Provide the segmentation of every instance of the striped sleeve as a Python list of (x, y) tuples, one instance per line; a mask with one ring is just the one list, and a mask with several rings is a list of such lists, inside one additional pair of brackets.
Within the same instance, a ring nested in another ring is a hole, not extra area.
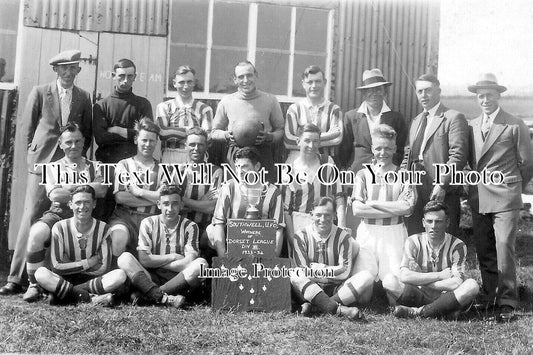
[(185, 218), (183, 222), (184, 226), (184, 231), (185, 241), (183, 249), (184, 256), (192, 255), (195, 259), (198, 255), (198, 249), (199, 229), (198, 225), (192, 221)]
[(96, 220), (95, 226), (92, 237), (93, 244), (91, 256), (99, 256), (100, 262), (95, 270), (86, 271), (85, 274), (98, 276), (104, 274), (111, 269), (112, 256), (111, 245), (111, 240), (108, 236), (108, 225), (102, 221)]
[(419, 248), (418, 249), (414, 239), (419, 235), (415, 235), (408, 238), (405, 243), (404, 247), (404, 251), (401, 264), (400, 263), (400, 268), (406, 268), (413, 271), (421, 271), (420, 267), (417, 261)]
[(294, 267), (309, 267), (310, 263), (307, 252), (307, 233), (304, 229), (295, 233), (294, 238), (294, 249), (292, 257), (292, 263)]
[[(116, 167), (115, 170), (115, 174), (114, 189), (113, 193), (116, 194), (120, 192), (128, 191), (126, 185), (122, 183), (126, 181), (128, 179), (125, 179), (126, 175), (126, 173), (129, 173), (128, 164), (127, 160), (129, 159), (128, 157), (128, 159), (124, 159), (118, 162)], [(122, 181), (121, 180), (121, 174), (123, 174)]]
[(148, 254), (152, 254), (152, 244), (153, 224), (158, 222), (152, 217), (147, 217), (142, 220), (139, 229), (138, 243), (137, 250), (140, 251), (144, 251)]
[(210, 190), (217, 190), (221, 188), (223, 176), (221, 168), (214, 165), (213, 164), (213, 168), (216, 170), (213, 172), (212, 179), (212, 183), (210, 187)]
[(327, 132), (333, 132), (335, 131), (339, 133), (334, 138), (327, 141), (321, 142), (320, 147), (331, 147), (337, 146), (341, 143), (343, 136), (343, 130), (342, 113), (340, 107), (332, 103), (331, 102), (328, 108), (327, 125)]
[(51, 257), (53, 271), (60, 275), (65, 275), (78, 273), (89, 268), (88, 262), (87, 260), (75, 261), (66, 260), (68, 257), (65, 251), (66, 239), (69, 239), (68, 245), (73, 245), (73, 238), (68, 227), (68, 219), (59, 222), (54, 225), (52, 229), (52, 234)]
[[(399, 195), (398, 198), (399, 201), (404, 201), (408, 203), (410, 207), (409, 213), (403, 216), (408, 217), (413, 213), (417, 198), (416, 191), (416, 190), (413, 185), (406, 183), (405, 183), (401, 185), (401, 190)], [(400, 173), (402, 170), (404, 169), (400, 169)]]
[(213, 216), (212, 224), (226, 224), (227, 219), (231, 217), (231, 203), (232, 195), (231, 197), (230, 185), (233, 183), (230, 181), (222, 186), (220, 194), (216, 204)]
[(212, 108), (208, 105), (200, 101), (197, 101), (200, 106), (200, 125), (202, 129), (209, 133), (212, 130), (213, 112)]
[(285, 146), (287, 149), (296, 150), (299, 148), (297, 143), (299, 123), (298, 120), (299, 117), (298, 110), (299, 112), (298, 103), (293, 103), (288, 109), (286, 115), (285, 129), (284, 140)]
[(330, 248), (334, 250), (334, 254), (338, 251), (337, 260), (334, 260), (335, 266), (328, 266), (328, 270), (329, 269), (333, 270), (335, 276), (331, 279), (338, 280), (346, 280), (350, 275), (352, 271), (353, 265), (353, 252), (349, 237), (347, 233), (340, 228), (334, 226), (335, 230), (334, 236), (329, 238), (333, 238), (333, 244)]
[(278, 225), (278, 228), (285, 228), (285, 224), (283, 210), (282, 196), (280, 190), (275, 186), (275, 190), (271, 199), (269, 209), (268, 218), (275, 220)]
[(353, 198), (358, 201), (364, 203), (368, 200), (368, 196), (366, 186), (366, 180), (365, 175), (363, 170), (361, 170), (357, 172), (355, 179), (354, 187), (352, 195)]
[(458, 239), (454, 238), (455, 239), (452, 246), (451, 254), (451, 269), (453, 277), (457, 277), (463, 280), (465, 279), (466, 265), (467, 247), (463, 242)]

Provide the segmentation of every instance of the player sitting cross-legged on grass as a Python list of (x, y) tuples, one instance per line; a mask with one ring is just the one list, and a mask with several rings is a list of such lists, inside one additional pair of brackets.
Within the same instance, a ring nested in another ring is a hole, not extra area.
[(28, 302), (33, 302), (41, 299), (42, 291), (35, 279), (35, 271), (48, 262), (46, 251), (50, 244), (52, 227), (56, 222), (73, 216), (72, 209), (67, 205), (71, 198), (71, 193), (78, 185), (71, 184), (79, 182), (73, 180), (75, 176), (79, 181), (83, 177), (95, 190), (97, 199), (105, 196), (108, 186), (101, 184), (103, 180), (96, 163), (83, 157), (84, 138), (77, 123), (70, 122), (60, 129), (59, 146), (66, 155), (53, 163), (60, 168), (61, 175), (66, 175), (70, 181), (58, 175), (57, 170), (51, 167), (47, 168), (47, 176), (46, 187), (47, 195), (51, 202), (51, 207), (31, 226), (28, 239), (26, 262), (27, 273), (30, 284), (22, 299)]
[(424, 215), (423, 222), (425, 232), (413, 235), (406, 240), (403, 257), (400, 268), (399, 278), (390, 274), (383, 281), (383, 286), (386, 290), (390, 299), (396, 300), (395, 316), (401, 318), (412, 318), (416, 317), (433, 318), (445, 316), (457, 318), (462, 310), (474, 300), (480, 290), (476, 281), (472, 279), (465, 279), (465, 265), (467, 253), (466, 245), (460, 240), (445, 232), (449, 221), (447, 213), (447, 207), (444, 203), (436, 201), (429, 201), (425, 206), (423, 211)]
[[(300, 268), (297, 274), (291, 277), (291, 285), (297, 297), (304, 301), (301, 314), (310, 315), (315, 307), (323, 313), (336, 314), (352, 320), (359, 320), (364, 318), (358, 307), (347, 307), (356, 303), (367, 302), (360, 297), (372, 284), (374, 277), (367, 271), (362, 271), (352, 276), (353, 260), (356, 247), (351, 237), (347, 232), (333, 224), (336, 209), (334, 200), (330, 197), (323, 197), (316, 202), (312, 214), (313, 223), (298, 231), (294, 237), (294, 251), (292, 261), (293, 267)], [(306, 269), (321, 273), (308, 277), (305, 273)]]
[(199, 230), (197, 224), (179, 214), (182, 201), (179, 187), (172, 185), (164, 185), (160, 190), (160, 196), (157, 202), (157, 207), (161, 210), (161, 214), (145, 218), (141, 223), (137, 249), (139, 261), (129, 252), (123, 253), (118, 260), (118, 265), (127, 275), (136, 291), (134, 302), (140, 300), (150, 304), (162, 304), (180, 308), (185, 301), (185, 293), (201, 285), (201, 279), (198, 278), (202, 265), (207, 266), (207, 262), (203, 259), (198, 257), (198, 244)]
[(51, 270), (44, 267), (38, 268), (35, 273), (35, 279), (41, 287), (52, 294), (50, 304), (63, 304), (83, 302), (91, 302), (90, 294), (101, 295), (92, 298), (92, 302), (104, 305), (112, 305), (112, 293), (120, 288), (126, 282), (126, 274), (121, 270), (109, 270), (111, 262), (111, 244), (108, 234), (108, 227), (105, 222), (97, 220), (92, 217), (92, 212), (96, 204), (95, 190), (90, 185), (80, 185), (73, 190), (69, 207), (73, 210), (73, 217), (59, 221), (52, 228), (51, 258), (52, 264)]

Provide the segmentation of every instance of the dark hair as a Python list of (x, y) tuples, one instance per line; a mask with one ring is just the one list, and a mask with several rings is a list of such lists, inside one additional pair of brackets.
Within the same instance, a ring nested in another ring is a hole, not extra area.
[(420, 76), (415, 80), (418, 81), (425, 81), (433, 83), (435, 86), (440, 87), (440, 82), (437, 77), (433, 74), (431, 74), (427, 73)]
[(206, 141), (208, 139), (208, 135), (206, 131), (200, 127), (196, 126), (193, 126), (187, 130), (186, 136), (188, 137), (192, 135), (199, 135), (205, 137)]
[(81, 133), (81, 130), (78, 124), (74, 122), (69, 122), (65, 125), (60, 127), (60, 136), (65, 132), (70, 132), (72, 133), (78, 131)]
[(181, 187), (177, 185), (171, 184), (173, 185), (163, 185), (163, 186), (160, 191), (160, 197), (165, 196), (176, 194), (178, 194), (181, 198), (183, 192)]
[(304, 80), (311, 74), (323, 73), (322, 74), (322, 76), (325, 80), (325, 74), (324, 72), (319, 66), (315, 65), (310, 65), (310, 66), (306, 68), (302, 74), (302, 79), (304, 79)]
[(249, 159), (252, 163), (254, 165), (260, 162), (260, 154), (258, 150), (256, 148), (252, 147), (244, 147), (237, 150), (234, 156), (234, 162), (238, 159)]
[(376, 137), (377, 138), (383, 138), (392, 140), (396, 141), (397, 132), (390, 126), (386, 124), (380, 124), (375, 126), (372, 130), (371, 135), (372, 138)]
[(191, 74), (196, 75), (196, 73), (195, 69), (188, 65), (182, 65), (181, 67), (180, 65), (174, 73), (174, 77), (178, 75), (183, 75), (189, 73), (193, 73)]
[(113, 72), (115, 72), (117, 68), (128, 68), (132, 67), (134, 68), (134, 72), (136, 72), (136, 67), (134, 63), (130, 59), (122, 58), (115, 63), (113, 67)]
[(258, 73), (255, 67), (250, 61), (246, 60), (238, 63), (237, 64), (235, 67), (234, 71), (234, 75), (232, 76), (236, 77), (235, 73), (235, 69), (238, 67), (247, 66), (251, 66), (253, 69), (256, 76), (258, 75)]
[(330, 196), (323, 196), (313, 203), (313, 208), (315, 208), (321, 206), (325, 206), (329, 203), (331, 203), (333, 207), (333, 210), (335, 213), (336, 209), (336, 202), (334, 198)]
[(135, 137), (137, 137), (138, 136), (141, 130), (143, 130), (154, 133), (159, 137), (160, 132), (160, 128), (149, 118), (145, 117), (135, 123), (135, 132), (136, 130)]
[(75, 188), (71, 193), (71, 200), (73, 196), (78, 193), (87, 193), (91, 194), (93, 200), (96, 200), (96, 193), (93, 187), (89, 185), (80, 185), (76, 187)]
[(434, 200), (431, 200), (424, 206), (423, 211), (424, 216), (426, 213), (433, 212), (444, 211), (447, 217), (448, 215), (448, 207), (445, 203)]
[(318, 133), (320, 137), (321, 133), (321, 131), (319, 127), (316, 125), (311, 123), (307, 123), (302, 126), (299, 127), (298, 132), (298, 136), (302, 136), (304, 132), (317, 133)]

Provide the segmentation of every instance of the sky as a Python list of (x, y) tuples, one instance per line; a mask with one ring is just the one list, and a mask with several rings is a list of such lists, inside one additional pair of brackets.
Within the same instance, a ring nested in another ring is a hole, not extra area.
[(508, 87), (507, 95), (526, 95), (533, 96), (533, 2), (529, 0), (441, 0), (441, 19), (439, 49), (439, 77), (443, 91), (446, 95), (467, 94), (466, 86), (475, 83), (483, 72), (492, 72), (496, 75), (500, 84)]

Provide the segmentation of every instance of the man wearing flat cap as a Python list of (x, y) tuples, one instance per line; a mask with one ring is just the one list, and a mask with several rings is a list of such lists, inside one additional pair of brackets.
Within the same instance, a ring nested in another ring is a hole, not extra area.
[(362, 92), (363, 101), (359, 108), (350, 111), (345, 114), (344, 121), (344, 137), (342, 143), (339, 147), (339, 154), (343, 167), (356, 172), (362, 168), (362, 164), (371, 163), (373, 158), (371, 132), (374, 127), (380, 124), (386, 124), (392, 127), (396, 133), (396, 145), (397, 149), (393, 157), (393, 163), (398, 166), (400, 165), (403, 155), (407, 134), (407, 126), (401, 113), (391, 110), (385, 101), (389, 88), (393, 84), (385, 79), (380, 69), (375, 68), (370, 70), (365, 70), (363, 74), (363, 85), (356, 88)]
[[(456, 237), (461, 237), (461, 231), (459, 227), (460, 213), (460, 198), (462, 191), (461, 187), (450, 184), (452, 167), (454, 164), (457, 171), (461, 171), (466, 166), (469, 151), (468, 136), (468, 124), (463, 114), (455, 110), (448, 108), (441, 103), (441, 91), (439, 79), (434, 74), (422, 74), (415, 82), (416, 95), (424, 111), (413, 119), (408, 136), (409, 143), (405, 149), (406, 153), (401, 167), (426, 174), (421, 177), (421, 185), (417, 185), (417, 201), (412, 215), (408, 218), (406, 224), (409, 235), (420, 233), (425, 230), (422, 224), (424, 206), (431, 200), (443, 202), (448, 206), (448, 213), (449, 223), (446, 231)], [(442, 166), (443, 170), (439, 172), (440, 181), (437, 181), (436, 166)]]
[(502, 110), (498, 102), (502, 92), (506, 91), (506, 87), (499, 85), (494, 74), (489, 73), (483, 75), (477, 83), (468, 87), (469, 91), (475, 94), (482, 112), (480, 116), (469, 122), (470, 137), (472, 149), (469, 158), (470, 167), (476, 171), (501, 172), (504, 182), (481, 183), (469, 187), (469, 202), (472, 208), (475, 244), (480, 267), (483, 286), (481, 292), (480, 307), (497, 311), (497, 321), (510, 321), (514, 319), (514, 309), (518, 301), (515, 256), (515, 248), (516, 234), (519, 217), (519, 211), (522, 206), (522, 191), (533, 176), (533, 159), (531, 142), (529, 132), (523, 121)]
[(57, 160), (63, 156), (63, 152), (59, 147), (60, 127), (72, 122), (78, 125), (85, 139), (83, 154), (87, 150), (91, 142), (92, 126), (92, 107), (89, 93), (74, 85), (74, 80), (81, 69), (79, 65), (81, 52), (77, 50), (67, 50), (53, 57), (49, 62), (58, 79), (48, 84), (34, 87), (29, 95), (21, 120), (20, 128), (28, 148), (27, 154), (28, 174), (23, 216), (21, 220), (7, 284), (0, 289), (0, 295), (8, 295), (22, 292), (21, 280), (25, 265), (26, 249), (30, 225), (38, 217), (46, 211), (50, 202), (47, 198), (44, 185), (40, 185), (42, 169), (35, 164), (45, 164)]

